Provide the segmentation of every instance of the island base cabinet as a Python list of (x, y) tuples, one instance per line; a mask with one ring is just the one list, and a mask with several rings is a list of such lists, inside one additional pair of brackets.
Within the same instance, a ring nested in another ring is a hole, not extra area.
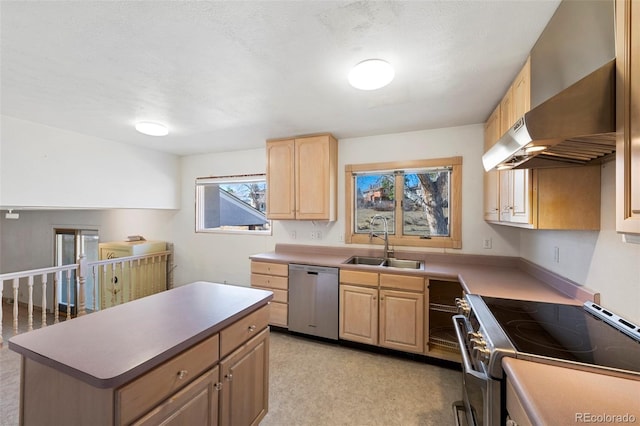
[(139, 426), (154, 426), (158, 425), (167, 426), (191, 425), (214, 426), (218, 425), (218, 387), (219, 367), (215, 368), (206, 373), (138, 421), (132, 424)]
[(87, 425), (98, 426), (115, 424), (114, 415), (114, 395), (112, 389), (99, 389), (83, 382), (53, 368), (27, 358), (23, 357), (21, 372), (21, 401), (19, 421), (20, 425), (36, 425), (61, 424), (68, 426), (80, 426)]
[(219, 405), (221, 426), (236, 425), (257, 425), (264, 417), (268, 410), (269, 366), (269, 329), (267, 328), (220, 362), (221, 383), (221, 389)]

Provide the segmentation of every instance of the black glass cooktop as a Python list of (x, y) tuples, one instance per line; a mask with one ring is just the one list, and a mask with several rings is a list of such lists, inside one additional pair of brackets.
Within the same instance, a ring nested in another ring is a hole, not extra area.
[(623, 370), (640, 372), (640, 343), (587, 311), (581, 306), (529, 301), (481, 297), (518, 352)]

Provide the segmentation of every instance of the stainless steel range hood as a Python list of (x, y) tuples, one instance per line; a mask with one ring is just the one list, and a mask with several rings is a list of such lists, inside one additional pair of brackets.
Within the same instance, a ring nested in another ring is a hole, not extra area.
[(536, 168), (591, 164), (600, 162), (615, 151), (615, 28), (613, 0), (576, 1), (563, 0), (531, 52), (531, 110), (521, 117), (515, 123), (482, 158), (485, 170), (517, 168)]

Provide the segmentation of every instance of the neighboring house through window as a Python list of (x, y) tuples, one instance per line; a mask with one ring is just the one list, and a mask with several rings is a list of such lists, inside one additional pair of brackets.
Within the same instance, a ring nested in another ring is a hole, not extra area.
[[(461, 177), (462, 157), (357, 165), (347, 165), (345, 179), (348, 198), (346, 243), (378, 243), (378, 241), (368, 241), (371, 230), (371, 219), (376, 215), (385, 218), (388, 226), (389, 242), (394, 245), (457, 248), (461, 248)], [(374, 224), (376, 233), (382, 232), (382, 224), (380, 220)]]
[(196, 232), (246, 233), (271, 234), (271, 223), (266, 217), (266, 178), (264, 174), (256, 175), (243, 175), (200, 178), (196, 178)]

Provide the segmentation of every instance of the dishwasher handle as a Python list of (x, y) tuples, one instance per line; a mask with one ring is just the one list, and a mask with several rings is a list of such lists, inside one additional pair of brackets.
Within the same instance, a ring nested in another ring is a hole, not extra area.
[(293, 264), (289, 264), (289, 271), (304, 271), (308, 273), (308, 274), (317, 275), (321, 273), (324, 274), (338, 275), (339, 268), (330, 267), (326, 267), (311, 265)]

